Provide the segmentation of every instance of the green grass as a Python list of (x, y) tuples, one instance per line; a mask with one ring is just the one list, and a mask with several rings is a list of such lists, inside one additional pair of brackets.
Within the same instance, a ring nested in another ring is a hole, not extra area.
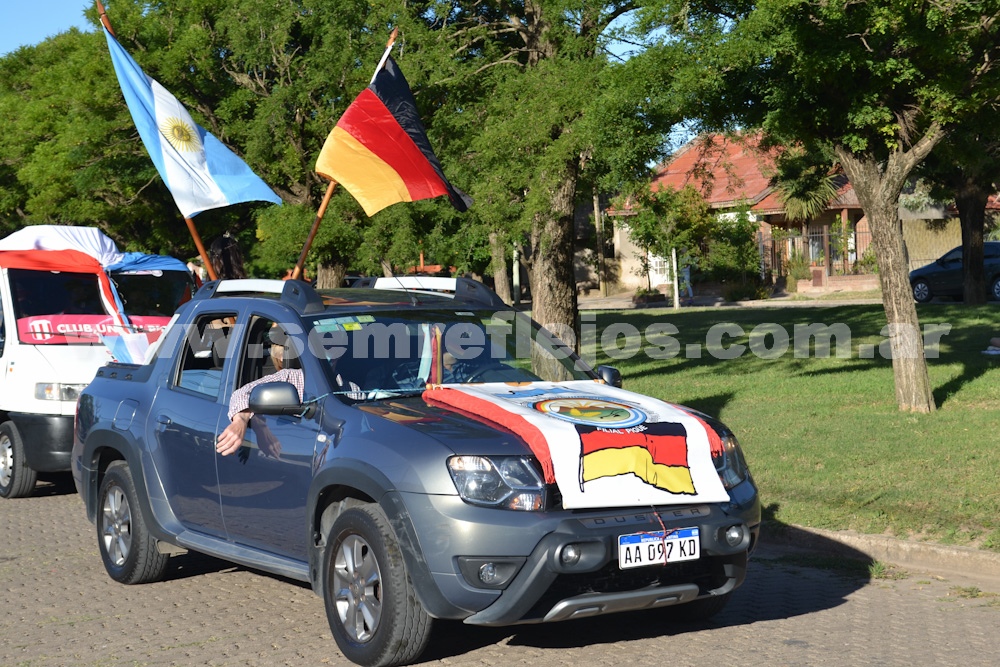
[[(596, 316), (598, 332), (613, 324), (645, 331), (653, 323), (674, 325), (678, 332), (672, 336), (682, 352), (690, 344), (702, 345), (702, 358), (690, 358), (663, 347), (664, 340), (643, 341), (643, 351), (629, 359), (615, 359), (599, 351), (595, 362), (615, 365), (623, 372), (625, 388), (696, 408), (721, 419), (738, 435), (759, 486), (766, 518), (781, 522), (828, 529), (845, 529), (1000, 550), (1000, 358), (981, 355), (989, 338), (1000, 332), (1000, 309), (995, 305), (968, 307), (961, 304), (930, 305), (919, 308), (921, 324), (952, 324), (951, 332), (941, 338), (940, 358), (927, 360), (938, 410), (930, 414), (901, 413), (896, 406), (891, 360), (859, 358), (859, 345), (870, 348), (886, 339), (879, 334), (886, 320), (881, 305), (832, 305), (824, 307), (710, 309), (602, 312)], [(792, 336), (795, 324), (846, 324), (851, 333), (850, 358), (795, 358), (791, 348), (779, 358), (765, 359), (748, 351), (735, 359), (718, 359), (705, 351), (708, 330), (720, 322), (738, 325), (748, 336), (725, 339), (724, 345), (750, 344), (749, 333), (761, 323), (775, 323)], [(668, 352), (666, 359), (650, 359), (645, 350), (657, 351), (652, 342)]]

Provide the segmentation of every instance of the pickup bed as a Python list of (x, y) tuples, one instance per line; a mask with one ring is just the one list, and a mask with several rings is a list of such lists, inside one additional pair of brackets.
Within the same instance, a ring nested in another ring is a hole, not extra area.
[[(345, 657), (361, 665), (396, 665), (414, 662), (425, 648), (434, 618), (489, 626), (547, 622), (611, 612), (674, 607), (687, 619), (716, 614), (743, 579), (761, 522), (759, 498), (735, 435), (709, 416), (621, 389), (615, 369), (592, 369), (522, 314), (500, 306), (482, 285), (467, 285), (450, 296), (417, 288), (335, 290), (322, 294), (297, 281), (226, 281), (206, 284), (179, 312), (147, 365), (108, 364), (82, 393), (78, 406), (71, 468), (90, 520), (96, 524), (100, 556), (111, 578), (130, 585), (161, 579), (170, 556), (190, 549), (308, 583), (324, 598), (332, 634)], [(240, 418), (249, 420), (241, 446), (227, 457), (216, 452), (218, 434)], [(233, 392), (254, 381), (246, 413), (227, 415)]]

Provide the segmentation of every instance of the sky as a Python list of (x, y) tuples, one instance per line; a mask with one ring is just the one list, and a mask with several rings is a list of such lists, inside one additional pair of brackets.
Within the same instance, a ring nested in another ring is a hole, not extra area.
[(95, 5), (94, 0), (0, 0), (3, 9), (4, 19), (0, 23), (0, 56), (5, 55), (25, 45), (33, 45), (43, 41), (48, 37), (67, 31), (74, 26), (88, 31), (93, 29), (83, 16), (83, 11)]

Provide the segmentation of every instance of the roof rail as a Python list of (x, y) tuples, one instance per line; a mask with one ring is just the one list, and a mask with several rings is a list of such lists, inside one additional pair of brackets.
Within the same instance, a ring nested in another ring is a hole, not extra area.
[(264, 294), (280, 295), (281, 302), (287, 304), (301, 314), (310, 314), (324, 311), (325, 305), (321, 296), (307, 283), (295, 280), (255, 279), (235, 279), (233, 280), (218, 280), (205, 283), (194, 296), (193, 300), (211, 299), (218, 295), (243, 296), (250, 296)]
[(351, 288), (370, 288), (449, 297), (461, 302), (474, 303), (496, 308), (507, 308), (507, 306), (497, 294), (481, 282), (465, 277), (456, 278), (424, 276), (394, 276), (390, 277), (363, 277), (353, 283)]

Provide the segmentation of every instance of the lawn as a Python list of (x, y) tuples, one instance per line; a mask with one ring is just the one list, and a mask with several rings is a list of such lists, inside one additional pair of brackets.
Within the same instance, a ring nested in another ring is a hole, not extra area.
[[(989, 337), (1000, 334), (1000, 307), (934, 303), (918, 308), (922, 326), (951, 324), (951, 332), (940, 336), (939, 357), (927, 360), (938, 411), (927, 415), (899, 412), (895, 400), (891, 361), (878, 354), (885, 318), (881, 305), (832, 305), (828, 307), (665, 309), (584, 313), (584, 330), (594, 332), (583, 350), (594, 362), (611, 364), (622, 370), (625, 388), (690, 406), (720, 418), (738, 435), (761, 491), (766, 517), (780, 522), (830, 529), (848, 529), (1000, 550), (1000, 358), (982, 355)], [(822, 342), (796, 333), (795, 325), (837, 325), (841, 333), (824, 359)], [(709, 347), (722, 331), (723, 350)], [(637, 349), (636, 330), (643, 333), (641, 351)]]

